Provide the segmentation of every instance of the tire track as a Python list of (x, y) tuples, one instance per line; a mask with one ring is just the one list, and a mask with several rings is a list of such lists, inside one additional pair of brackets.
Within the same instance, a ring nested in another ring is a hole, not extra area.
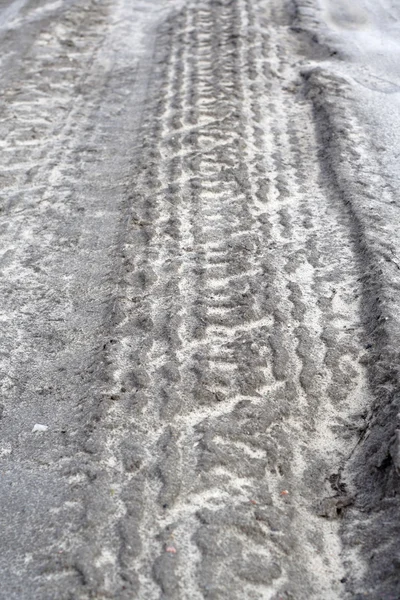
[[(3, 257), (3, 275), (7, 275), (3, 306), (8, 321), (4, 324), (6, 353), (2, 353), (6, 400), (2, 422), (3, 468), (7, 476), (1, 489), (3, 507), (1, 529), (7, 544), (1, 563), (6, 597), (72, 598), (107, 597), (125, 589), (116, 555), (118, 546), (124, 543), (117, 524), (125, 514), (140, 519), (140, 506), (134, 494), (135, 510), (128, 492), (142, 483), (130, 476), (123, 490), (125, 472), (133, 475), (141, 461), (128, 442), (126, 417), (140, 397), (131, 398), (140, 373), (122, 390), (108, 380), (116, 364), (126, 357), (121, 352), (115, 360), (114, 348), (118, 346), (119, 325), (135, 304), (135, 298), (125, 298), (118, 280), (122, 272), (132, 272), (131, 256), (120, 242), (117, 223), (128, 216), (126, 183), (139, 121), (151, 58), (145, 55), (154, 34), (155, 16), (122, 1), (117, 3), (84, 2), (64, 12), (59, 19), (41, 28), (31, 48), (30, 59), (21, 65), (22, 73), (28, 64), (23, 90), (12, 88), (1, 109), (4, 120), (17, 116), (1, 149), (10, 161), (9, 172), (16, 176), (2, 193), (8, 203), (2, 215), (2, 241), (11, 245)], [(48, 423), (48, 432), (43, 437), (30, 433), (36, 421)], [(132, 522), (127, 517), (123, 534), (131, 543)], [(141, 69), (136, 68), (139, 56), (143, 59)], [(138, 330), (145, 325), (139, 316)]]
[[(80, 6), (72, 8), (39, 34), (31, 47), (29, 58), (18, 70), (24, 85), (11, 79), (2, 99), (1, 122), (8, 132), (2, 139), (1, 156), (3, 171), (1, 228), (2, 232), (2, 281), (3, 347), (1, 368), (3, 405), (2, 444), (10, 450), (2, 455), (2, 471), (6, 476), (1, 490), (3, 510), (1, 523), (2, 537), (5, 541), (1, 564), (4, 593), (10, 598), (38, 595), (42, 598), (67, 597), (65, 590), (80, 587), (83, 576), (77, 561), (71, 558), (83, 538), (80, 526), (85, 523), (84, 486), (96, 470), (85, 461), (80, 428), (94, 406), (89, 400), (92, 380), (101, 370), (101, 362), (93, 368), (93, 348), (85, 344), (82, 334), (83, 322), (94, 346), (98, 341), (98, 324), (92, 316), (98, 308), (99, 296), (87, 292), (88, 307), (80, 310), (79, 301), (82, 291), (77, 255), (95, 257), (99, 244), (96, 236), (86, 237), (94, 222), (100, 233), (102, 225), (93, 213), (93, 200), (88, 193), (83, 206), (80, 187), (75, 180), (83, 164), (85, 148), (81, 148), (80, 165), (76, 159), (81, 137), (100, 102), (99, 98), (106, 86), (105, 76), (97, 80), (98, 86), (90, 94), (85, 86), (91, 84), (91, 66), (104, 38), (108, 6), (104, 4), (101, 10), (92, 8), (90, 18)], [(111, 292), (104, 283), (104, 259), (84, 273), (89, 291), (94, 278), (107, 302)], [(50, 435), (40, 440), (30, 433), (37, 420), (49, 424)], [(80, 25), (65, 45), (69, 19), (78, 19)], [(76, 43), (80, 44), (80, 64), (76, 59)], [(64, 536), (60, 536), (60, 523), (64, 521)]]
[[(137, 564), (143, 595), (157, 595), (151, 576), (164, 597), (271, 597), (292, 593), (301, 598), (338, 597), (342, 594), (340, 553), (337, 524), (317, 516), (328, 505), (333, 507), (328, 516), (336, 516), (344, 491), (333, 487), (344, 461), (356, 443), (356, 435), (339, 437), (336, 432), (348, 428), (347, 416), (363, 407), (364, 381), (362, 366), (354, 370), (360, 355), (362, 333), (358, 321), (358, 272), (351, 246), (349, 223), (322, 187), (310, 106), (297, 93), (299, 81), (293, 58), (283, 48), (297, 48), (288, 30), (286, 14), (273, 4), (269, 22), (264, 3), (231, 2), (189, 4), (167, 27), (171, 55), (159, 91), (160, 128), (152, 142), (163, 178), (155, 214), (155, 250), (151, 257), (157, 270), (152, 313), (158, 324), (149, 334), (151, 340), (149, 380), (152, 417), (151, 436), (142, 443), (157, 456), (154, 468), (148, 463), (147, 503), (140, 532), (147, 545)], [(280, 28), (269, 25), (278, 20)]]

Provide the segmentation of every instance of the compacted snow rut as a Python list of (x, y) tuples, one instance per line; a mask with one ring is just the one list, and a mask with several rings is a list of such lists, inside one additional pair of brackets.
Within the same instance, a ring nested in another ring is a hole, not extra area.
[[(373, 154), (350, 108), (350, 85), (312, 59), (329, 56), (327, 46), (314, 40), (302, 6), (270, 0), (198, 0), (194, 2), (81, 2), (66, 6), (52, 23), (43, 22), (25, 59), (24, 82), (17, 85), (11, 77), (3, 96), (1, 127), (8, 128), (1, 144), (4, 186), (1, 225), (5, 287), (2, 296), (5, 334), (2, 450), (5, 512), (0, 521), (7, 541), (1, 567), (5, 598), (333, 599), (377, 596), (364, 578), (365, 561), (358, 545), (366, 524), (357, 494), (361, 484), (366, 417), (380, 393), (371, 373), (369, 352), (379, 334), (369, 323), (376, 317), (377, 257), (356, 201), (362, 189), (372, 199), (383, 180), (363, 178), (362, 165)], [(30, 433), (35, 422), (50, 426), (44, 434)], [(383, 371), (390, 356), (383, 345)]]
[[(325, 497), (336, 496), (329, 513), (335, 515), (350, 499), (324, 483), (330, 477), (337, 483), (340, 464), (356, 441), (335, 434), (346, 426), (345, 416), (360, 410), (365, 400), (365, 378), (359, 359), (362, 350), (358, 308), (359, 289), (357, 263), (353, 253), (349, 219), (339, 199), (329, 195), (320, 166), (311, 105), (296, 95), (298, 82), (291, 66), (290, 41), (283, 37), (285, 15), (260, 14), (248, 3), (198, 3), (173, 16), (159, 37), (165, 48), (145, 128), (146, 149), (133, 179), (132, 212), (126, 236), (126, 253), (130, 253), (129, 276), (134, 272), (134, 285), (128, 283), (124, 295), (136, 299), (134, 306), (121, 305), (128, 319), (122, 323), (117, 357), (129, 352), (126, 373), (117, 372), (123, 388), (133, 384), (140, 400), (137, 405), (143, 466), (152, 477), (144, 482), (143, 518), (135, 524), (143, 549), (132, 564), (142, 576), (142, 587), (152, 593), (152, 578), (167, 596), (191, 593), (191, 597), (271, 597), (276, 592), (332, 597), (340, 594), (342, 571), (338, 561), (336, 526), (318, 516)], [(129, 487), (144, 474), (133, 474)], [(142, 324), (141, 336), (131, 321)]]

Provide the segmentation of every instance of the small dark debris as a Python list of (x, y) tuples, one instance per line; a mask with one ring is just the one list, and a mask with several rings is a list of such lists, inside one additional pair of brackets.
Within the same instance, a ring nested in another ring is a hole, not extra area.
[(320, 502), (317, 508), (317, 514), (322, 517), (332, 519), (338, 518), (342, 515), (343, 509), (353, 504), (355, 499), (346, 495), (336, 496), (325, 498)]

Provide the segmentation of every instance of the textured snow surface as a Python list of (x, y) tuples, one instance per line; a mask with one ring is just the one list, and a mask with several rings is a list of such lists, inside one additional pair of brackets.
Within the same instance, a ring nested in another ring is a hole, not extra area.
[(399, 174), (400, 4), (391, 1), (293, 0), (0, 0), (0, 534), (0, 598), (6, 600), (172, 599), (285, 600), (399, 599), (400, 593), (399, 470), (400, 228)]

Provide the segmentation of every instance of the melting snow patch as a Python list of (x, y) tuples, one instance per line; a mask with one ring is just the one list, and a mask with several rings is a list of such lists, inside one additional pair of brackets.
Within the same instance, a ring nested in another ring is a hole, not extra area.
[(39, 423), (35, 424), (32, 430), (32, 432), (43, 432), (47, 430), (48, 429), (48, 425), (38, 424)]

